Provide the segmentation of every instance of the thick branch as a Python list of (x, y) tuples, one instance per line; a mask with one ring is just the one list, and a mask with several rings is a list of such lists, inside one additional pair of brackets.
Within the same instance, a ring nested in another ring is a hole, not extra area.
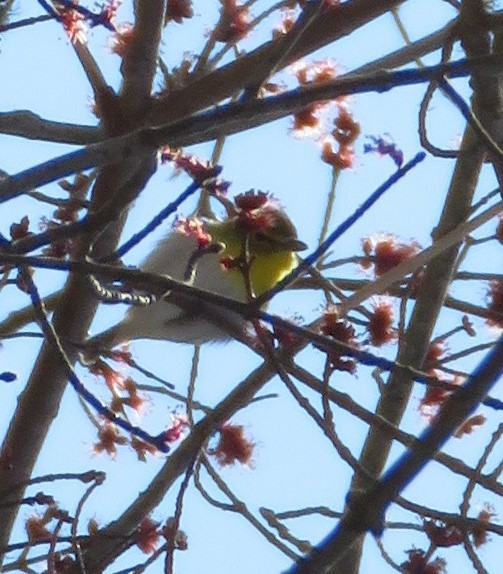
[[(426, 355), (436, 321), (451, 281), (451, 276), (459, 248), (455, 245), (430, 262), (426, 268), (419, 295), (404, 338), (401, 342), (397, 360), (401, 363), (420, 368)], [(478, 140), (469, 127), (460, 148), (465, 151), (470, 150), (470, 154), (462, 154), (458, 160), (442, 215), (436, 233), (437, 237), (441, 237), (466, 220), (470, 212), (471, 202), (483, 161), (484, 150), (477, 146)], [(412, 385), (411, 379), (402, 373), (392, 373), (379, 402), (377, 413), (395, 426), (399, 425), (409, 401)], [(384, 468), (392, 443), (379, 427), (372, 427), (369, 431), (361, 456), (361, 464), (377, 478)], [(352, 550), (335, 564), (333, 569), (326, 571), (335, 574), (358, 574), (363, 541), (363, 536), (353, 544)], [(356, 474), (351, 488), (352, 492), (359, 492), (367, 486), (365, 478)]]
[[(174, 453), (169, 456), (163, 467), (151, 482), (146, 490), (139, 495), (119, 519), (109, 525), (90, 541), (85, 551), (86, 569), (87, 574), (99, 574), (120, 554), (129, 537), (143, 518), (156, 508), (172, 485), (185, 470), (187, 466), (197, 455), (199, 451), (215, 431), (238, 410), (248, 404), (256, 394), (270, 379), (275, 373), (267, 363), (252, 373), (225, 398), (214, 410), (195, 425), (190, 434)], [(70, 574), (81, 574), (77, 569)]]
[[(29, 381), (19, 400), (2, 447), (4, 453), (8, 453), (11, 468), (0, 470), (0, 481), (5, 491), (9, 493), (5, 498), (7, 503), (20, 500), (53, 420), (57, 415), (61, 399), (67, 383), (67, 370), (60, 360), (58, 351), (51, 346), (44, 344)], [(143, 188), (153, 172), (152, 155), (144, 154), (141, 161), (128, 159), (122, 163), (107, 162), (97, 179), (93, 190), (90, 213), (97, 211), (118, 193), (131, 202)], [(63, 340), (80, 341), (86, 338), (88, 328), (96, 310), (98, 303), (86, 284), (80, 277), (74, 275), (69, 277), (53, 317), (53, 326)], [(124, 115), (124, 110), (136, 111), (141, 102), (136, 101), (132, 103), (128, 100), (146, 93), (151, 94), (153, 74), (149, 73), (132, 78), (137, 71), (136, 67), (125, 80), (125, 85), (130, 83), (136, 88), (128, 90), (126, 105), (120, 97), (117, 102), (110, 92), (109, 97), (109, 108), (103, 110), (109, 117), (103, 117), (103, 124), (117, 130), (118, 121), (112, 117), (121, 105), (125, 131), (136, 124), (136, 119)], [(101, 226), (106, 230), (93, 245), (93, 254), (97, 257), (105, 256), (115, 249), (121, 231), (122, 218), (118, 217), (110, 226)], [(157, 20), (137, 22), (138, 29), (137, 46), (143, 47), (141, 33), (150, 41), (154, 38), (160, 38), (160, 30), (162, 26), (164, 2), (158, 0), (146, 3), (140, 1), (141, 5), (157, 6), (158, 11), (162, 13)], [(17, 503), (0, 507), (0, 548), (7, 547), (11, 529), (18, 509)], [(94, 241), (93, 234), (80, 237), (75, 253), (77, 259), (85, 257)], [(78, 354), (74, 347), (66, 349), (70, 363), (74, 363)], [(138, 12), (144, 19), (152, 17), (153, 12), (139, 8)], [(157, 53), (158, 43), (149, 48)], [(134, 60), (135, 55), (132, 51), (130, 58)], [(102, 97), (109, 96), (106, 91)]]
[[(461, 60), (450, 64), (428, 67), (419, 70), (410, 69), (394, 72), (382, 71), (367, 75), (348, 74), (336, 80), (318, 85), (304, 87), (261, 100), (228, 104), (209, 112), (162, 126), (139, 129), (131, 133), (89, 146), (82, 150), (61, 156), (27, 170), (0, 182), (0, 202), (8, 200), (34, 187), (46, 184), (76, 172), (82, 171), (152, 154), (158, 147), (167, 144), (176, 148), (204, 142), (260, 126), (285, 117), (316, 101), (335, 99), (342, 95), (371, 92), (383, 92), (399, 86), (422, 83), (430, 79), (442, 76), (457, 77), (465, 76), (476, 62)], [(478, 60), (477, 64), (490, 70), (499, 65), (499, 58), (490, 57)]]
[(287, 37), (270, 42), (229, 64), (194, 81), (187, 86), (160, 99), (153, 104), (149, 117), (149, 125), (158, 125), (180, 119), (219, 103), (249, 87), (261, 82), (270, 69), (279, 60), (283, 68), (300, 58), (349, 34), (393, 8), (402, 4), (405, 0), (383, 0), (379, 2), (372, 0), (354, 0), (345, 3), (329, 14), (323, 14), (312, 22), (304, 32), (300, 40), (293, 46), (286, 59), (282, 60), (281, 55), (289, 41)]
[(103, 135), (100, 129), (94, 126), (84, 126), (47, 120), (28, 110), (20, 110), (16, 111), (0, 113), (0, 133), (21, 137), (32, 140), (39, 140), (78, 145), (87, 145), (101, 141), (103, 139)]
[(503, 371), (503, 336), (496, 345), (488, 354), (467, 382), (448, 399), (435, 421), (422, 435), (416, 444), (416, 448), (408, 450), (386, 473), (381, 480), (377, 481), (369, 488), (349, 501), (348, 508), (337, 527), (317, 549), (305, 560), (291, 570), (289, 574), (327, 574), (334, 571), (334, 566), (346, 562), (345, 557), (354, 553), (353, 545), (365, 532), (370, 531), (379, 536), (382, 532), (385, 511), (390, 503), (431, 459), (434, 453), (442, 447), (456, 429), (460, 422), (470, 415), (501, 375)]

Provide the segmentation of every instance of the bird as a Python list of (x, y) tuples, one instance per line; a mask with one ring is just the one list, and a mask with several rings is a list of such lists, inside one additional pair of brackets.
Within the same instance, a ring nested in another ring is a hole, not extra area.
[[(215, 217), (182, 219), (157, 245), (140, 267), (144, 271), (164, 275), (176, 280), (183, 281), (198, 288), (242, 302), (247, 302), (271, 290), (297, 266), (300, 260), (297, 253), (307, 248), (306, 244), (298, 239), (296, 228), (286, 213), (274, 199), (265, 193), (252, 191), (235, 196), (234, 203), (226, 200), (227, 217), (219, 220)], [(245, 333), (247, 322), (241, 315), (224, 307), (208, 303), (201, 299), (195, 299), (182, 307), (170, 302), (168, 294), (147, 307), (131, 306), (121, 321), (105, 331), (87, 340), (85, 346), (92, 354), (109, 351), (118, 346), (139, 339), (153, 339), (200, 345), (209, 342), (225, 342), (232, 338), (232, 333)]]

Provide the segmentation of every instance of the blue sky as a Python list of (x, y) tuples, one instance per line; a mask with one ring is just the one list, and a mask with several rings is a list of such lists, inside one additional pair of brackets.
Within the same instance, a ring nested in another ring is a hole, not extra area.
[[(319, 432), (276, 379), (263, 392), (277, 393), (279, 397), (254, 404), (232, 419), (245, 426), (257, 445), (253, 467), (223, 469), (222, 476), (256, 515), (260, 506), (281, 510), (322, 505), (339, 510), (351, 475)], [(290, 134), (291, 118), (228, 139), (222, 155), (223, 177), (232, 181), (231, 195), (253, 188), (271, 192), (279, 199), (297, 226), (300, 237), (314, 249), (319, 234), (331, 176), (330, 168), (319, 161), (319, 149), (313, 141), (296, 139)], [(4, 34), (0, 41), (0, 75), (3, 79), (0, 110), (30, 109), (45, 118), (88, 124), (97, 122), (90, 111), (91, 91), (63, 31), (53, 22)], [(96, 432), (85, 416), (72, 389), (68, 390), (36, 468), (36, 474), (104, 469), (108, 480), (92, 497), (82, 518), (95, 516), (104, 524), (122, 511), (163, 464), (162, 458), (150, 458), (146, 464), (137, 462), (135, 453), (122, 448), (115, 460), (91, 454)], [(208, 566), (222, 574), (277, 573), (289, 566), (289, 560), (269, 545), (240, 517), (211, 507), (192, 488), (185, 502), (181, 528), (189, 535), (189, 551), (176, 554), (175, 572), (200, 572)], [(449, 183), (454, 161), (429, 158), (398, 184), (333, 247), (334, 259), (360, 253), (360, 238), (380, 232), (393, 232), (405, 240), (414, 239), (427, 246)], [(390, 134), (409, 160), (420, 148), (417, 132), (417, 114), (424, 86), (399, 88), (381, 95), (371, 94), (354, 97), (351, 107), (365, 134)], [(202, 349), (197, 388), (197, 400), (213, 405), (261, 362), (248, 350), (236, 344), (207, 346)], [(389, 159), (363, 154), (363, 136), (357, 145), (357, 165), (340, 176), (332, 230), (396, 169)], [(364, 30), (315, 55), (317, 59), (331, 57), (346, 71), (403, 45), (391, 16), (386, 16)], [(162, 342), (133, 345), (138, 362), (175, 384), (182, 393), (187, 386), (193, 352), (191, 347)], [(456, 513), (464, 485), (433, 463), (405, 493), (405, 497)], [(174, 178), (170, 168), (161, 167), (135, 207), (124, 232), (125, 236), (140, 229), (154, 214), (188, 185), (187, 177)], [(1, 168), (13, 173), (67, 151), (69, 147), (0, 136)], [(4, 412), (11, 413), (39, 347), (34, 340), (12, 340), (3, 345), (2, 370), (16, 371), (19, 381), (3, 390)], [(168, 63), (174, 63), (214, 21), (216, 2), (195, 3), (196, 18), (186, 26), (168, 28), (163, 47)], [(454, 12), (446, 2), (424, 0), (407, 3), (400, 14), (413, 40), (449, 21)], [(453, 146), (465, 126), (460, 114), (440, 95), (434, 99), (428, 121), (430, 137), (439, 145)], [(378, 393), (369, 371), (360, 367), (356, 377), (337, 373), (331, 384), (373, 410)], [(316, 292), (300, 292), (280, 295), (271, 309), (288, 317), (298, 312), (308, 321), (318, 315), (324, 299)], [(53, 209), (21, 197), (0, 207), (0, 230), (6, 234), (11, 221), (28, 214), (35, 230), (42, 211), (49, 217)], [(96, 30), (89, 43), (112, 86), (119, 86), (118, 57), (109, 53), (106, 33)], [(447, 451), (475, 465), (492, 429), (489, 424), (464, 441), (451, 441)], [(385, 547), (399, 564), (407, 558), (404, 551), (415, 545), (426, 549), (425, 535), (410, 531), (385, 534)], [(339, 434), (357, 456), (367, 429), (339, 409), (333, 410)], [(293, 533), (316, 544), (334, 525), (324, 517), (289, 522)], [(175, 403), (154, 395), (148, 407), (148, 429), (159, 432)], [(390, 571), (369, 538), (361, 573), (384, 574)], [(501, 261), (501, 252), (491, 247), (472, 254), (464, 264), (471, 270), (484, 269), (487, 262)], [(425, 426), (416, 408), (423, 391), (417, 387), (402, 427), (416, 433)], [(53, 488), (61, 505), (73, 510), (83, 486), (67, 484)], [(128, 255), (127, 264), (138, 264), (156, 240), (169, 229), (170, 222)], [(468, 572), (466, 559), (458, 549), (437, 552), (448, 560), (448, 572)], [(47, 294), (62, 284), (63, 275), (37, 271), (38, 285)], [(323, 356), (310, 349), (303, 352), (298, 362), (315, 373), (321, 373)], [(92, 329), (95, 333), (121, 316), (123, 308), (100, 310)], [(171, 491), (153, 517), (164, 520), (172, 514), (177, 489)], [(495, 544), (484, 547), (480, 553), (489, 571), (496, 572), (497, 552)], [(490, 169), (485, 169), (477, 195), (483, 195), (496, 185)], [(24, 295), (11, 289), (5, 313), (27, 303)], [(18, 8), (16, 19), (39, 12), (37, 2), (26, 2)], [(107, 396), (92, 376), (80, 370), (84, 382), (93, 392)], [(142, 560), (139, 553), (122, 558), (110, 572)], [(437, 327), (437, 334), (447, 330), (455, 320), (448, 312)], [(211, 144), (190, 149), (204, 159), (211, 155)], [(32, 510), (23, 508), (15, 540), (24, 539), (21, 522)], [(478, 283), (469, 294), (479, 302), (485, 293)], [(251, 49), (262, 37), (257, 35), (243, 42), (242, 49)], [(362, 270), (345, 267), (344, 276), (364, 277)], [(477, 489), (472, 502), (480, 506), (488, 497)], [(211, 493), (224, 500), (207, 478), (203, 479)], [(471, 369), (479, 356), (467, 361), (462, 368)], [(403, 511), (394, 510), (393, 519), (405, 519)], [(43, 190), (56, 195), (58, 188), (54, 184)], [(120, 20), (131, 19), (125, 5)], [(188, 215), (194, 207), (188, 203), (181, 212)], [(319, 398), (303, 390), (316, 406)], [(488, 468), (501, 458), (495, 451)], [(464, 80), (455, 83), (468, 95)], [(491, 334), (478, 322), (486, 339)], [(257, 2), (256, 13), (268, 2)], [(439, 61), (436, 53), (426, 63)], [(7, 418), (3, 418), (0, 429), (6, 428)], [(456, 46), (455, 57), (464, 55)], [(484, 228), (489, 234), (494, 226)]]

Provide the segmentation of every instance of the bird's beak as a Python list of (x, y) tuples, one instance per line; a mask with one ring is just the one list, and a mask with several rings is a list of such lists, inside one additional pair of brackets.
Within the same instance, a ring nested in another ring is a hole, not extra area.
[(285, 238), (280, 241), (281, 249), (285, 251), (291, 251), (295, 252), (304, 250), (308, 248), (308, 245), (296, 238)]

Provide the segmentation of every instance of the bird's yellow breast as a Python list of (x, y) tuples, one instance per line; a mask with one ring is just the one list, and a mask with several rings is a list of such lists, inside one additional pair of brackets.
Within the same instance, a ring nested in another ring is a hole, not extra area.
[[(266, 253), (250, 254), (249, 278), (253, 293), (257, 297), (272, 289), (297, 266), (298, 259), (295, 253), (291, 252), (268, 252)], [(248, 279), (245, 276), (246, 271), (239, 266), (234, 267), (224, 266), (223, 272), (231, 274), (229, 276), (240, 285), (240, 287), (244, 292), (244, 287)], [(227, 246), (220, 258), (223, 262), (226, 257), (236, 258), (240, 256), (237, 251)]]
[(251, 284), (255, 295), (259, 296), (273, 288), (297, 266), (297, 258), (295, 254), (291, 252), (282, 252), (280, 253), (270, 253), (262, 255), (257, 255), (252, 261), (250, 275)]

